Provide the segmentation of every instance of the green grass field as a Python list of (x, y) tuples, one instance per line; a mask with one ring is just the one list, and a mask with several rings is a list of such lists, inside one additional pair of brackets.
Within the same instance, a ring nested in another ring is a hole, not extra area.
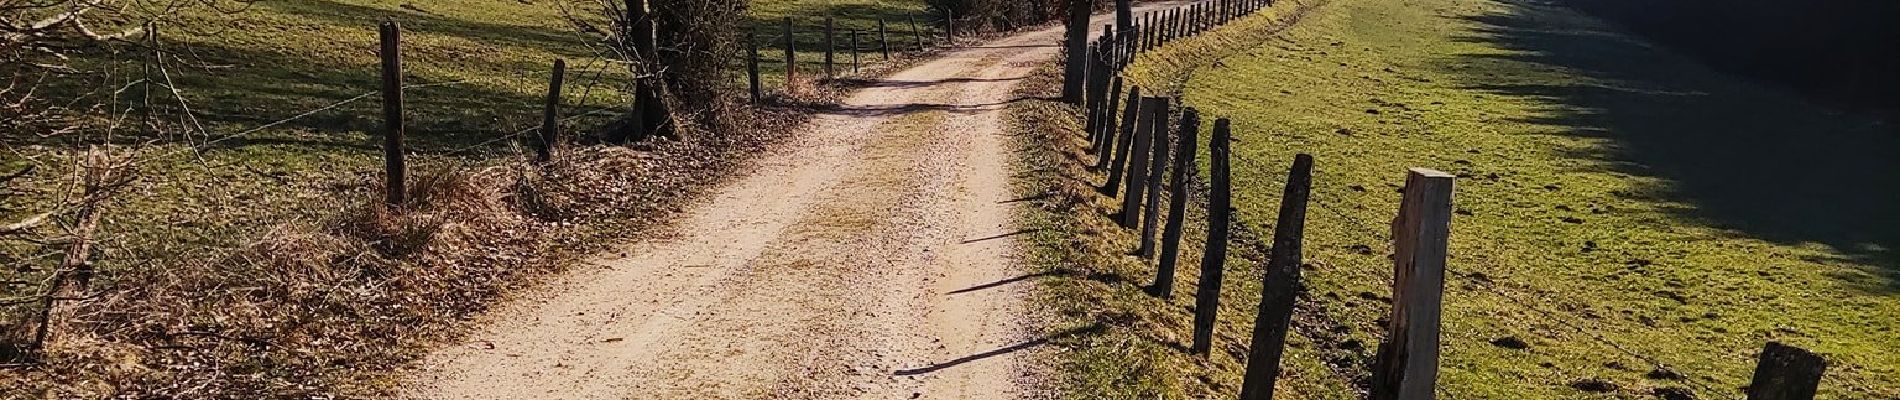
[[(1893, 146), (1895, 129), (1884, 122), (1807, 103), (1789, 91), (1729, 77), (1556, 4), (1535, 1), (1331, 0), (1273, 39), (1235, 48), (1200, 48), (1261, 32), (1253, 21), (1174, 45), (1199, 51), (1158, 51), (1130, 70), (1142, 83), (1167, 85), (1171, 69), (1193, 69), (1182, 100), (1211, 117), (1232, 117), (1235, 129), (1237, 208), (1259, 230), (1274, 219), (1286, 167), (1298, 152), (1317, 157), (1315, 207), (1309, 213), (1305, 248), (1313, 325), (1325, 328), (1325, 344), (1295, 337), (1281, 391), (1293, 398), (1349, 399), (1351, 374), (1362, 373), (1381, 339), (1391, 274), (1385, 226), (1395, 213), (1406, 167), (1428, 167), (1459, 175), (1449, 268), (1462, 275), (1448, 279), (1439, 393), (1449, 398), (1655, 398), (1658, 388), (1689, 389), (1699, 398), (1738, 398), (1764, 342), (1778, 341), (1822, 353), (1832, 363), (1821, 385), (1821, 398), (1866, 399), (1900, 397), (1900, 289), (1893, 187), (1900, 170), (1883, 152)], [(1245, 344), (1258, 296), (1258, 268), (1231, 263), (1215, 357), (1211, 362), (1179, 356), (1169, 346), (1185, 343), (1188, 300), (1156, 302), (1125, 293), (1107, 294), (1089, 318), (1126, 322), (1131, 332), (1084, 339), (1068, 365), (1078, 387), (1174, 398), (1235, 392), (1240, 361), (1220, 349)], [(1064, 282), (1050, 290), (1063, 294), (1116, 288)], [(1590, 379), (1612, 383), (1615, 389), (1592, 392), (1572, 386)], [(1687, 379), (1651, 378), (1655, 361)], [(1492, 344), (1509, 336), (1527, 343), (1523, 350)], [(1150, 273), (1138, 266), (1113, 276), (1142, 279)], [(1087, 227), (1052, 233), (1102, 236)], [(1114, 247), (1057, 242), (1061, 249)], [(1127, 262), (1071, 257), (1066, 262)]]

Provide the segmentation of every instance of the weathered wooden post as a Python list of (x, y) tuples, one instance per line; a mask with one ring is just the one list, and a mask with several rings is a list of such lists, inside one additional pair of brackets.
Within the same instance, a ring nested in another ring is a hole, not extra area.
[(544, 109), (544, 119), (540, 137), (541, 146), (538, 148), (537, 161), (543, 163), (551, 161), (553, 152), (559, 141), (560, 127), (558, 118), (559, 114), (558, 108), (560, 104), (566, 64), (564, 59), (556, 59), (554, 65)]
[(912, 35), (915, 41), (916, 51), (922, 51), (926, 50), (924, 38), (914, 15), (914, 13), (907, 13), (907, 18), (912, 31)]
[(1769, 341), (1765, 346), (1759, 357), (1758, 363), (1747, 391), (1747, 400), (1811, 400), (1815, 397), (1820, 380), (1826, 370), (1827, 364), (1826, 360), (1819, 356), (1806, 350)]
[(1146, 11), (1146, 13), (1142, 13), (1142, 51), (1147, 51), (1155, 46), (1155, 13), (1152, 11)]
[(1189, 18), (1193, 25), (1193, 31), (1195, 35), (1202, 33), (1209, 27), (1208, 19), (1210, 4), (1203, 1), (1202, 3), (1196, 3), (1193, 7), (1193, 17)]
[(1311, 184), (1312, 156), (1305, 154), (1298, 154), (1289, 172), (1287, 184), (1284, 189), (1266, 273), (1263, 278), (1262, 298), (1258, 310), (1240, 397), (1243, 400), (1270, 400), (1273, 395), (1297, 294), (1302, 286), (1301, 273), (1303, 230)]
[(824, 54), (823, 61), (824, 71), (827, 78), (835, 77), (834, 60), (834, 55), (836, 43), (835, 38), (835, 19), (832, 17), (826, 17), (825, 22), (825, 27), (823, 32), (824, 46)]
[(1144, 99), (1142, 108), (1147, 115), (1145, 122), (1138, 129), (1131, 147), (1131, 157), (1128, 165), (1127, 180), (1119, 221), (1121, 228), (1138, 228), (1144, 192), (1149, 178), (1148, 168), (1152, 147), (1151, 143), (1156, 133), (1166, 129), (1169, 116), (1169, 100), (1164, 97), (1152, 97)]
[(1084, 101), (1084, 87), (1087, 71), (1088, 39), (1087, 35), (1090, 0), (1069, 0), (1070, 13), (1065, 34), (1066, 61), (1065, 65), (1064, 82), (1061, 93), (1063, 101), (1071, 104), (1082, 105)]
[(1101, 87), (1107, 75), (1101, 61), (1101, 53), (1102, 47), (1098, 43), (1089, 45), (1084, 61), (1086, 66), (1083, 99), (1084, 131), (1093, 131), (1101, 123), (1102, 115), (1101, 104), (1104, 97)]
[(1210, 190), (1207, 214), (1208, 226), (1205, 248), (1200, 270), (1200, 279), (1196, 295), (1195, 317), (1191, 353), (1205, 356), (1210, 353), (1214, 326), (1217, 316), (1232, 216), (1231, 198), (1232, 194), (1231, 173), (1230, 123), (1227, 118), (1216, 119), (1209, 145), (1210, 155)]
[[(1117, 121), (1113, 118), (1113, 113), (1120, 108), (1120, 94), (1123, 90), (1124, 84), (1123, 77), (1115, 76), (1112, 80), (1111, 87), (1107, 94), (1108, 104), (1103, 108), (1108, 115), (1104, 124), (1096, 127), (1095, 131), (1091, 132), (1091, 146), (1088, 150), (1092, 152), (1100, 152), (1099, 147), (1104, 142), (1103, 138), (1110, 136)], [(1097, 159), (1097, 167), (1102, 163)]]
[(947, 7), (945, 9), (945, 41), (951, 46), (955, 46), (956, 30), (954, 12)]
[(385, 137), (384, 146), (386, 181), (386, 205), (393, 208), (398, 207), (405, 201), (406, 171), (404, 143), (404, 118), (402, 66), (400, 47), (400, 25), (392, 20), (387, 20), (380, 25), (383, 109), (385, 122)]
[[(1154, 131), (1152, 154), (1148, 170), (1147, 185), (1140, 240), (1137, 251), (1138, 255), (1145, 259), (1153, 259), (1156, 252), (1156, 242), (1158, 231), (1159, 218), (1162, 213), (1160, 206), (1164, 180), (1163, 175), (1169, 165), (1170, 151), (1169, 131), (1165, 125)], [(1166, 115), (1161, 120), (1165, 121)]]
[(1135, 131), (1146, 118), (1139, 114), (1146, 112), (1141, 109), (1141, 99), (1139, 87), (1135, 87), (1130, 90), (1127, 102), (1124, 107), (1123, 117), (1117, 133), (1105, 138), (1108, 142), (1103, 150), (1107, 152), (1098, 158), (1108, 162), (1108, 175), (1103, 187), (1099, 188), (1100, 193), (1112, 198), (1116, 196), (1119, 191), (1129, 153), (1129, 149)]
[(748, 50), (747, 71), (750, 94), (751, 101), (755, 104), (762, 102), (763, 97), (760, 68), (760, 57), (757, 38), (755, 32), (756, 28), (752, 28), (747, 31), (746, 38), (746, 42)]
[(1115, 0), (1115, 8), (1114, 12), (1115, 18), (1115, 27), (1121, 32), (1130, 32), (1134, 24), (1134, 14), (1131, 0)]
[(1178, 7), (1169, 10), (1168, 21), (1168, 28), (1169, 32), (1167, 36), (1169, 42), (1173, 41), (1181, 36), (1181, 17), (1183, 9)]
[(1442, 172), (1421, 168), (1414, 168), (1409, 171), (1398, 216), (1392, 225), (1395, 270), (1393, 288), (1393, 311), (1387, 327), (1386, 341), (1381, 344), (1374, 365), (1370, 399), (1375, 400), (1429, 400), (1433, 398), (1438, 368), (1440, 313), (1451, 220), (1454, 176)]
[(877, 23), (878, 31), (879, 43), (881, 50), (883, 60), (888, 62), (891, 58), (892, 53), (888, 37), (886, 22), (883, 18), (879, 18)]
[(1184, 235), (1184, 227), (1188, 193), (1187, 184), (1190, 177), (1195, 175), (1199, 122), (1198, 109), (1188, 107), (1183, 110), (1175, 151), (1176, 155), (1169, 183), (1170, 203), (1166, 226), (1162, 235), (1162, 246), (1154, 283), (1149, 288), (1150, 293), (1165, 299), (1172, 298), (1172, 294), (1181, 241)]
[(786, 70), (785, 76), (787, 89), (787, 93), (794, 93), (796, 89), (795, 81), (796, 77), (795, 40), (791, 16), (783, 18), (783, 32), (785, 40), (784, 45), (784, 59)]
[(1104, 130), (1103, 141), (1102, 145), (1098, 148), (1097, 165), (1098, 170), (1105, 165), (1110, 168), (1107, 181), (1099, 190), (1102, 194), (1112, 197), (1116, 194), (1122, 174), (1122, 165), (1126, 158), (1127, 144), (1139, 120), (1140, 87), (1130, 87), (1123, 109), (1118, 128), (1114, 130)]

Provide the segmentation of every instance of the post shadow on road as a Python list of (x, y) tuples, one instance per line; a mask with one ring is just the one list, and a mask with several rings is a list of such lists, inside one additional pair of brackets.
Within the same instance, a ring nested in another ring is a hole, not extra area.
[(1060, 339), (1098, 334), (1105, 330), (1105, 326), (1098, 323), (1084, 327), (1072, 329), (991, 350), (952, 359), (921, 367), (896, 370), (893, 374), (897, 376), (907, 376), (933, 373), (967, 363), (1038, 347)]
[[(1492, 93), (1538, 99), (1549, 104), (1536, 116), (1516, 122), (1562, 128), (1568, 135), (1600, 139), (1613, 144), (1572, 151), (1571, 158), (1604, 161), (1591, 167), (1629, 175), (1660, 178), (1668, 183), (1631, 195), (1688, 205), (1665, 211), (1751, 237), (1782, 244), (1819, 243), (1843, 255), (1841, 262), (1875, 265), (1874, 277), (1843, 274), (1837, 278), (1875, 294), (1900, 294), (1900, 267), (1894, 250), (1900, 243), (1900, 157), (1895, 157), (1900, 129), (1876, 118), (1831, 110), (1803, 99), (1793, 91), (1722, 75), (1649, 44), (1627, 39), (1633, 35), (1588, 19), (1565, 18), (1552, 2), (1510, 2), (1508, 12), (1464, 18), (1478, 25), (1477, 33), (1460, 40), (1489, 43), (1513, 52), (1459, 55), (1448, 60), (1466, 66), (1452, 70), (1468, 76), (1469, 87)], [(1508, 76), (1510, 70), (1560, 71), (1580, 78), (1563, 80), (1541, 80)]]

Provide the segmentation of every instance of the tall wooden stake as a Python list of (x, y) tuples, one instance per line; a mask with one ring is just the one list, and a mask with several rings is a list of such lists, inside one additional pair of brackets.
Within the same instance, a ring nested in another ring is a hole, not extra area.
[(745, 40), (748, 48), (747, 70), (751, 101), (756, 104), (762, 102), (763, 97), (760, 68), (760, 57), (757, 38), (756, 37), (755, 29), (749, 29)]
[(916, 51), (922, 51), (926, 50), (924, 37), (916, 20), (914, 13), (907, 13), (907, 18), (912, 31), (912, 35), (915, 41)]
[(1374, 366), (1370, 399), (1376, 400), (1433, 400), (1438, 367), (1440, 315), (1452, 211), (1453, 175), (1420, 167), (1409, 170), (1398, 217), (1393, 222), (1395, 277), (1393, 285), (1393, 311), (1387, 329), (1386, 341), (1381, 344)]
[(835, 19), (831, 17), (827, 17), (825, 21), (824, 38), (824, 71), (827, 78), (836, 77), (834, 66), (834, 54), (836, 45), (835, 36)]
[(1091, 2), (1087, 0), (1069, 0), (1070, 12), (1065, 33), (1065, 45), (1067, 58), (1065, 65), (1064, 82), (1061, 93), (1062, 101), (1080, 106), (1084, 101), (1084, 87), (1087, 70), (1089, 14)]
[(883, 60), (888, 61), (891, 59), (892, 53), (885, 20), (881, 18), (878, 21), (878, 36)]
[[(1105, 138), (1111, 136), (1117, 122), (1111, 114), (1103, 125), (1097, 126), (1091, 134), (1091, 143), (1090, 152), (1100, 153), (1102, 144), (1106, 142)], [(1112, 114), (1121, 107), (1120, 100), (1124, 85), (1123, 77), (1115, 76), (1112, 81), (1110, 89), (1107, 93), (1108, 102), (1104, 109), (1107, 113)], [(1097, 158), (1095, 167), (1099, 167), (1105, 162)]]
[(544, 119), (540, 137), (541, 145), (538, 149), (537, 160), (544, 163), (551, 161), (554, 150), (558, 144), (560, 131), (559, 116), (559, 108), (566, 64), (564, 59), (556, 59), (554, 65), (544, 109)]
[[(1160, 207), (1164, 179), (1161, 179), (1169, 164), (1170, 150), (1169, 131), (1165, 125), (1154, 131), (1151, 161), (1149, 165), (1145, 203), (1141, 228), (1141, 235), (1137, 253), (1142, 258), (1153, 259), (1156, 254), (1156, 242), (1158, 230), (1159, 217), (1162, 213)], [(1161, 120), (1165, 121), (1166, 115)], [(1167, 108), (1164, 104), (1163, 109)]]
[(402, 65), (400, 49), (400, 25), (392, 20), (386, 20), (380, 27), (383, 105), (385, 124), (385, 139), (384, 143), (386, 182), (386, 205), (393, 208), (401, 206), (406, 198), (405, 194), (406, 170), (404, 146), (404, 121)]
[(1128, 147), (1138, 123), (1146, 119), (1138, 115), (1143, 112), (1140, 105), (1140, 87), (1132, 87), (1128, 95), (1118, 133), (1105, 138), (1105, 145), (1098, 159), (1108, 163), (1108, 176), (1103, 186), (1099, 188), (1099, 192), (1106, 196), (1113, 197), (1118, 193), (1121, 181), (1129, 151)]
[(1119, 221), (1122, 228), (1136, 228), (1139, 224), (1144, 191), (1147, 187), (1149, 162), (1152, 148), (1151, 141), (1157, 133), (1167, 129), (1167, 122), (1169, 118), (1169, 100), (1163, 97), (1150, 97), (1143, 100), (1142, 108), (1147, 115), (1143, 120), (1147, 121), (1139, 127), (1131, 147), (1131, 158), (1128, 165), (1126, 193), (1123, 200)]
[(1229, 120), (1222, 118), (1215, 121), (1212, 137), (1209, 144), (1210, 156), (1210, 195), (1207, 213), (1208, 227), (1204, 254), (1200, 270), (1200, 279), (1196, 295), (1193, 341), (1190, 347), (1192, 353), (1205, 356), (1210, 352), (1214, 326), (1216, 322), (1232, 217), (1230, 125)]
[(1299, 153), (1290, 169), (1280, 208), (1266, 273), (1263, 279), (1262, 299), (1258, 310), (1240, 397), (1243, 400), (1268, 400), (1272, 398), (1298, 291), (1302, 284), (1301, 273), (1303, 230), (1311, 184), (1312, 156)]
[(795, 82), (796, 76), (795, 40), (792, 21), (790, 17), (783, 18), (783, 31), (785, 40), (784, 45), (784, 60), (786, 71), (785, 76), (788, 94), (795, 92), (796, 86)]
[(1185, 217), (1189, 194), (1187, 188), (1188, 178), (1195, 175), (1199, 121), (1198, 110), (1189, 106), (1183, 112), (1171, 179), (1169, 180), (1170, 202), (1167, 222), (1162, 237), (1162, 247), (1154, 283), (1149, 287), (1149, 291), (1159, 297), (1166, 299), (1172, 298), (1173, 289), (1181, 241), (1184, 236)]

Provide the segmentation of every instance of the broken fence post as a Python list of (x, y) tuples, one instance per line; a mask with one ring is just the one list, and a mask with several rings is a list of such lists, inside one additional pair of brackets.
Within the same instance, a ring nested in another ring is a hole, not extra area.
[(1398, 215), (1392, 225), (1394, 255), (1393, 310), (1387, 328), (1386, 340), (1381, 345), (1374, 361), (1371, 400), (1429, 400), (1433, 398), (1438, 369), (1439, 335), (1445, 268), (1453, 203), (1453, 175), (1420, 167), (1409, 170)]

